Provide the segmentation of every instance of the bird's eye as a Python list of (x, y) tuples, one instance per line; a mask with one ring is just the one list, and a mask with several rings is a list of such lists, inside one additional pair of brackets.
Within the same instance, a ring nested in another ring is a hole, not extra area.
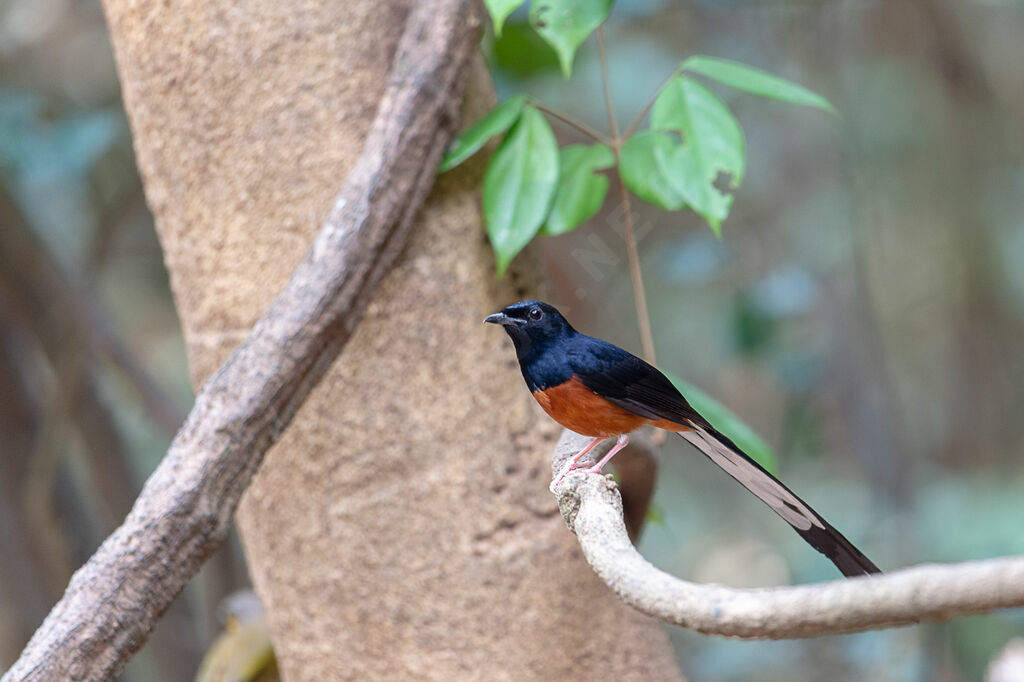
[(538, 308), (532, 308), (529, 312), (529, 318), (534, 321), (540, 320), (543, 316), (543, 312)]

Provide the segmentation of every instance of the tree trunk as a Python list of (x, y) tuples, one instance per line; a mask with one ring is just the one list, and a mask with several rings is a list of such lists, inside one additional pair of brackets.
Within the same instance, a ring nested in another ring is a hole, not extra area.
[[(418, 220), (407, 251), (381, 287), (351, 342), (263, 464), (237, 515), (255, 585), (265, 607), (285, 680), (396, 679), (679, 679), (663, 627), (623, 606), (587, 567), (548, 490), (550, 452), (558, 433), (525, 392), (504, 334), (480, 324), (484, 315), (532, 290), (536, 276), (520, 273), (517, 283), (496, 280), (478, 213), (480, 162), (441, 179)], [(151, 3), (105, 0), (141, 171), (162, 242), (186, 338), (193, 384), (199, 385), (229, 354), (297, 265), (359, 150), (383, 89), (408, 5), (400, 2), (238, 3), (222, 0)], [(478, 117), (494, 95), (481, 67), (467, 95), (467, 117)]]

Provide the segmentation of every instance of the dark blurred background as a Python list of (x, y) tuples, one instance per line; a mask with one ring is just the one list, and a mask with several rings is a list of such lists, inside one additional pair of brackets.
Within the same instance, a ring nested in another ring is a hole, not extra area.
[[(159, 247), (136, 170), (109, 38), (98, 0), (4, 0), (0, 2), (0, 428), (0, 671), (9, 666), (63, 590), (73, 570), (83, 563), (126, 514), (148, 474), (160, 460), (192, 401), (182, 340)], [(225, 595), (248, 580), (236, 541), (207, 565), (162, 621), (149, 645), (129, 664), (123, 679), (174, 682), (193, 679), (202, 654), (221, 627), (216, 612)]]
[[(714, 394), (768, 440), (779, 457), (779, 474), (884, 568), (1024, 553), (1024, 420), (1019, 417), (1024, 385), (1024, 5), (1014, 0), (761, 0), (678, 2), (619, 1), (606, 31), (615, 101), (620, 121), (629, 120), (684, 57), (698, 53), (740, 60), (794, 80), (827, 96), (842, 114), (837, 118), (716, 87), (745, 128), (749, 169), (719, 241), (693, 213), (666, 213), (633, 201), (659, 364)], [(122, 518), (191, 404), (181, 333), (133, 157), (103, 14), (96, 0), (0, 0), (0, 595), (0, 670), (10, 664), (79, 565)], [(1024, 613), (1011, 611), (935, 625), (791, 642), (734, 642), (671, 629), (682, 667), (692, 680), (976, 680), (1010, 639), (1024, 635)], [(835, 571), (754, 499), (696, 453), (671, 439), (666, 446), (652, 518), (640, 547), (656, 564), (678, 575), (744, 587), (832, 579)], [(549, 291), (578, 327), (638, 352), (640, 343), (621, 230), (622, 207), (613, 190), (601, 215), (568, 236), (541, 239)], [(521, 12), (513, 15), (500, 41), (484, 40), (500, 96), (523, 92), (601, 129), (606, 129), (596, 49), (587, 42), (568, 82)], [(123, 676), (125, 680), (189, 680), (219, 626), (215, 611), (225, 595), (247, 581), (236, 541), (203, 569)], [(561, 143), (582, 141), (572, 129), (553, 123)]]

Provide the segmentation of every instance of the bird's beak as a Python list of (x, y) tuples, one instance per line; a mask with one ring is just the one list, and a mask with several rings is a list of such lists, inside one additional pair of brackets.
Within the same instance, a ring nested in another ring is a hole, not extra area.
[(520, 320), (511, 317), (502, 312), (499, 312), (488, 316), (484, 319), (484, 323), (489, 323), (501, 325), (521, 324)]

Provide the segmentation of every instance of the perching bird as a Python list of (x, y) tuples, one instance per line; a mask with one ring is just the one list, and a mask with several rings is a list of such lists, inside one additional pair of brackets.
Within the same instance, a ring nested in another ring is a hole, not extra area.
[(595, 439), (570, 462), (569, 470), (600, 441), (617, 437), (617, 443), (589, 472), (598, 473), (607, 462), (628, 443), (628, 433), (642, 426), (650, 425), (679, 434), (754, 494), (794, 528), (806, 542), (830, 559), (846, 577), (882, 572), (868, 558), (810, 507), (703, 418), (661, 372), (643, 360), (610, 343), (577, 332), (553, 306), (538, 300), (512, 304), (483, 321), (501, 325), (512, 339), (524, 379), (534, 397), (549, 416), (569, 430)]

